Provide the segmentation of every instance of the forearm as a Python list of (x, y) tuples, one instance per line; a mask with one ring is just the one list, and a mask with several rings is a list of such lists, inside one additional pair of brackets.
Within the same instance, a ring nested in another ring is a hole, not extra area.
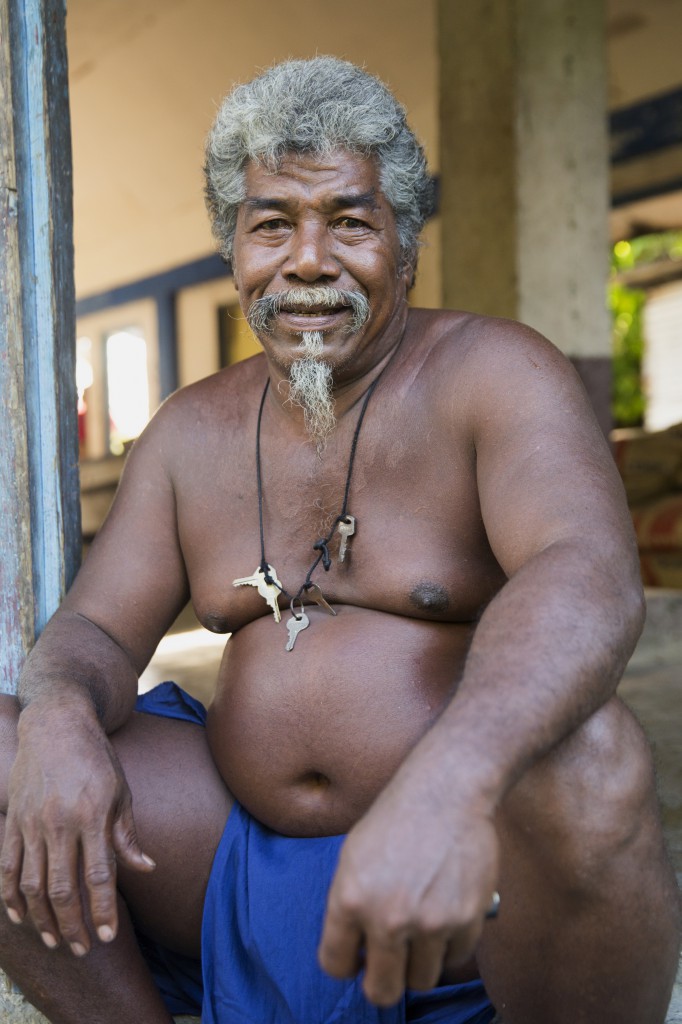
[(48, 624), (27, 660), (19, 680), (18, 697), (23, 710), (32, 705), (49, 703), (52, 709), (59, 707), (89, 717), (94, 714), (108, 734), (126, 721), (133, 710), (137, 692), (137, 674), (130, 658), (118, 644), (94, 624), (79, 614), (61, 609)]
[(476, 631), (456, 697), (405, 764), (407, 770), (442, 781), (444, 799), (452, 799), (453, 780), (460, 796), (491, 811), (525, 771), (582, 723), (612, 696), (641, 630), (643, 611), (641, 589), (631, 573), (629, 579), (618, 566), (612, 570), (607, 559), (571, 550), (566, 543), (558, 543), (544, 550), (518, 571), (486, 609)]

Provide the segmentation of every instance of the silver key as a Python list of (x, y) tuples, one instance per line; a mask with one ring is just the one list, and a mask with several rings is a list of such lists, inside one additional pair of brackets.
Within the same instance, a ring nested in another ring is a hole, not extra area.
[(274, 582), (270, 584), (265, 582), (265, 575), (259, 566), (251, 576), (233, 580), (233, 586), (237, 586), (248, 585), (257, 587), (259, 595), (264, 598), (266, 602), (273, 612), (275, 620), (278, 624), (281, 619), (281, 612), (278, 603), (278, 597), (281, 590), (281, 583), (277, 578), (275, 570), (271, 565), (267, 566), (268, 573)]
[(345, 559), (349, 541), (355, 532), (355, 527), (356, 521), (354, 516), (347, 514), (344, 520), (339, 521), (337, 525), (337, 530), (341, 536), (341, 540), (339, 548), (339, 562), (343, 563)]
[(318, 584), (312, 583), (305, 591), (318, 605), (333, 616), (337, 616), (337, 613), (326, 600)]
[(309, 626), (309, 618), (302, 608), (299, 618), (294, 614), (291, 619), (287, 622), (289, 637), (286, 647), (286, 651), (292, 651), (297, 637), (298, 633)]

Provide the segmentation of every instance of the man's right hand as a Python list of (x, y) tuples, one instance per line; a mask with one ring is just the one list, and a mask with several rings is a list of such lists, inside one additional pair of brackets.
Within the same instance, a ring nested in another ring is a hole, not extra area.
[(0, 862), (1, 893), (11, 920), (17, 923), (30, 918), (48, 948), (56, 946), (63, 938), (77, 957), (86, 954), (91, 944), (88, 915), (101, 942), (112, 941), (117, 931), (116, 862), (137, 871), (152, 871), (155, 863), (141, 850), (135, 832), (130, 791), (117, 758), (89, 702), (46, 697), (36, 700), (23, 711), (18, 725), (19, 747), (9, 782), (9, 801), (4, 845)]

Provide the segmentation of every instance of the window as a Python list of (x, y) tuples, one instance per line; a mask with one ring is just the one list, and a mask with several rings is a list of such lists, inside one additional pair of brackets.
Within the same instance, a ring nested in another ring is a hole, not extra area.
[(156, 319), (154, 303), (146, 300), (80, 318), (77, 323), (77, 357), (76, 370), (78, 398), (80, 452), (82, 458), (93, 459), (122, 454), (127, 446), (143, 429), (158, 404), (159, 390), (157, 364)]

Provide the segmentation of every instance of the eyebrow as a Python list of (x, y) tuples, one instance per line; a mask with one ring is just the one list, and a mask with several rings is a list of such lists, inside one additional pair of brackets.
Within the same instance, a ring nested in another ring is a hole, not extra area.
[[(349, 208), (364, 208), (373, 210), (377, 209), (376, 190), (371, 189), (362, 193), (345, 193), (334, 196), (329, 204), (331, 209), (335, 210)], [(253, 210), (278, 210), (285, 211), (290, 208), (290, 200), (254, 196), (246, 198), (243, 202), (246, 207)]]

